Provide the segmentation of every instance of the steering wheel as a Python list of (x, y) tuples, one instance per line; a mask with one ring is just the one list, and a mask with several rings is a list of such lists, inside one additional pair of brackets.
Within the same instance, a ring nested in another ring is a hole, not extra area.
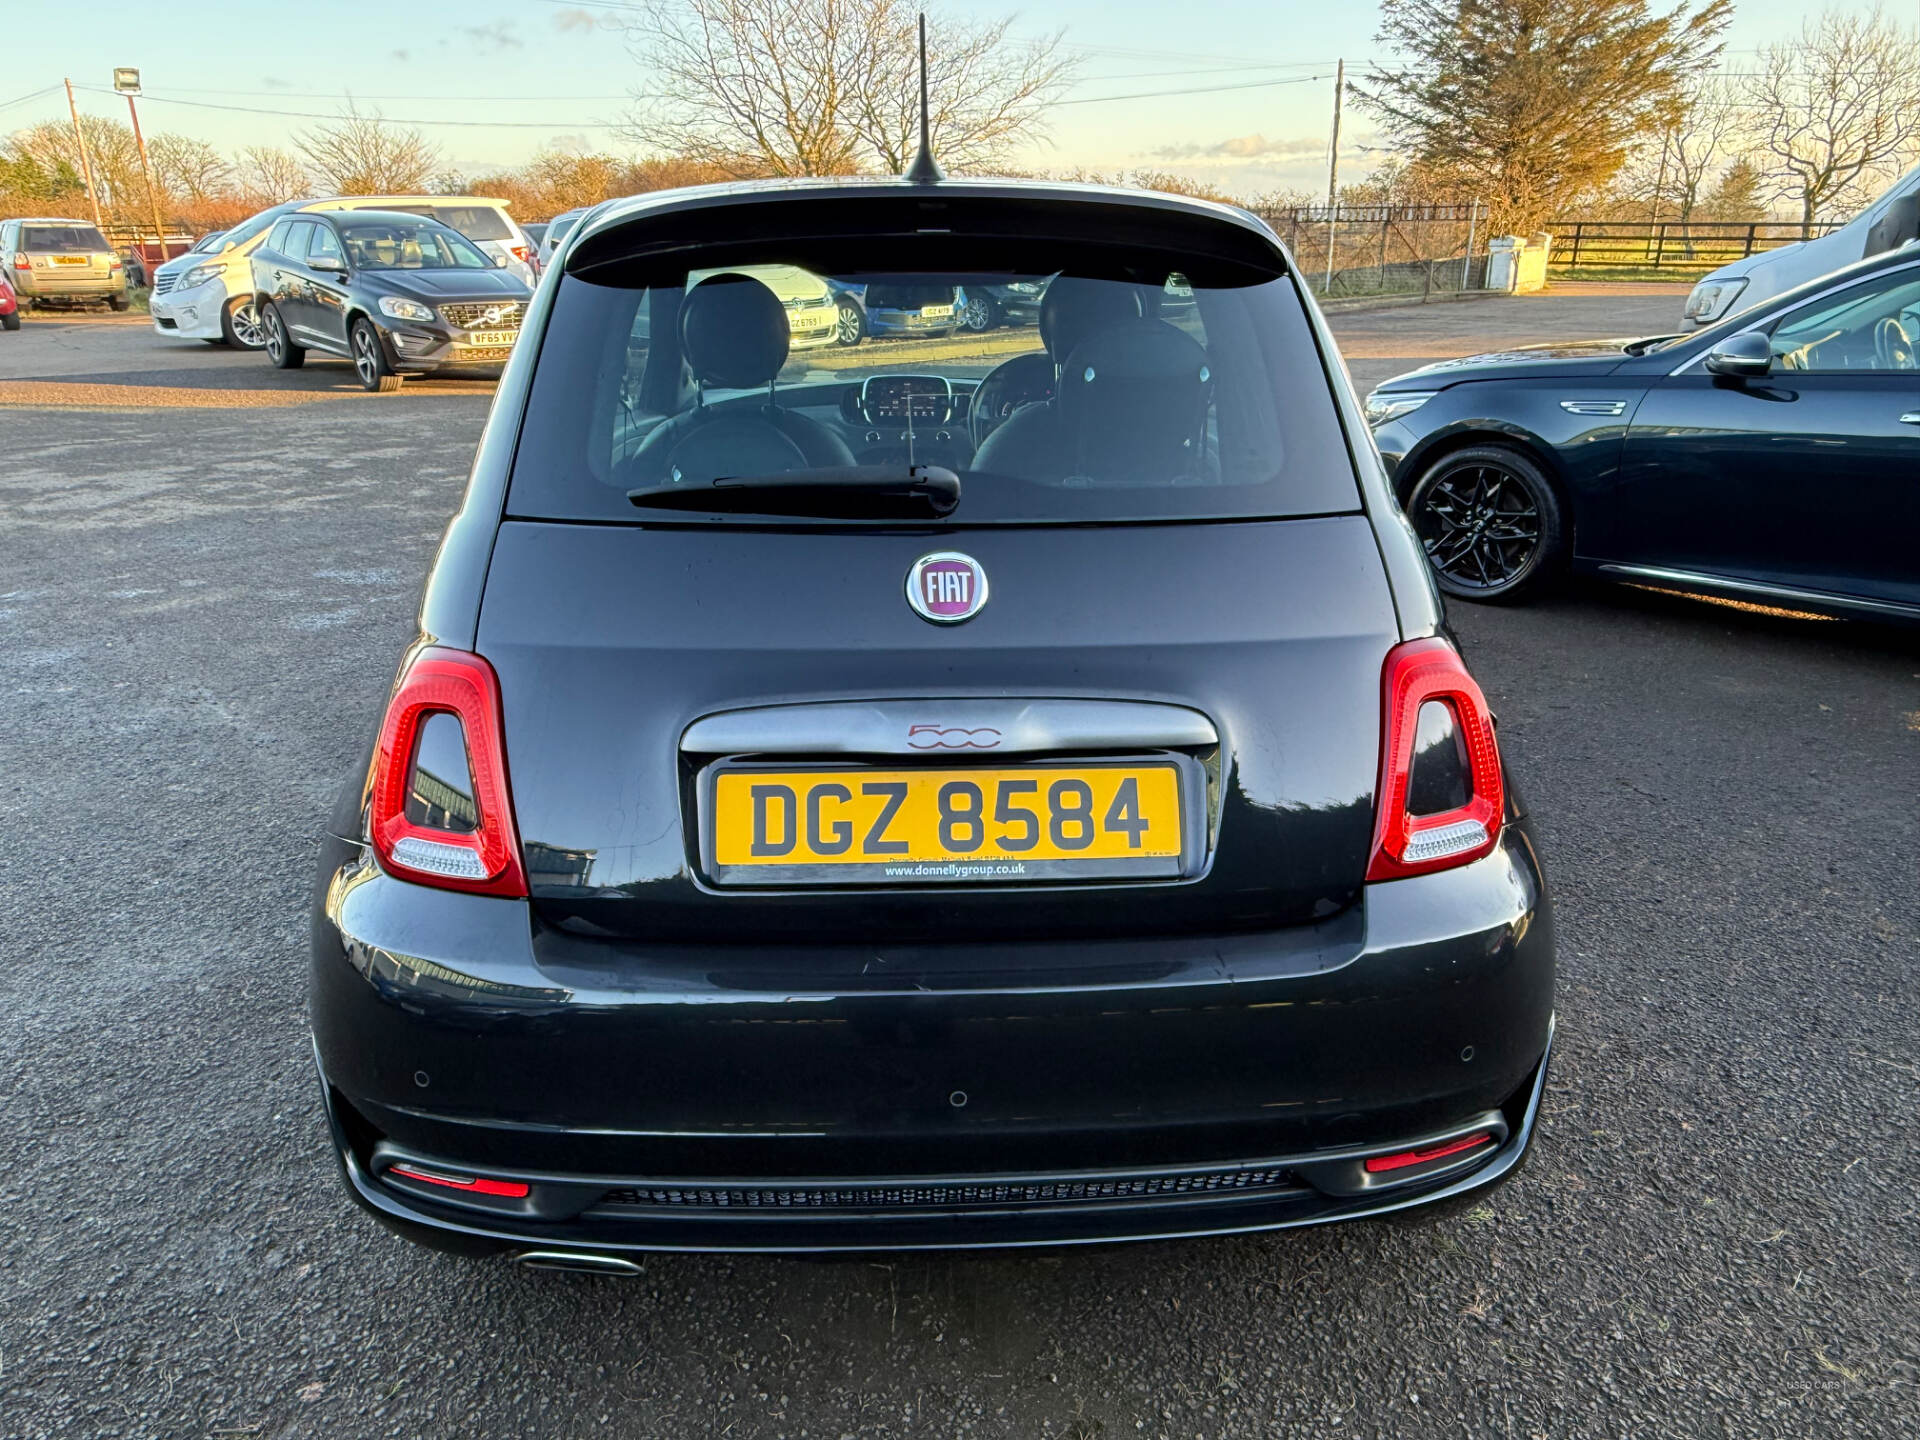
[(1883, 370), (1909, 371), (1917, 369), (1914, 342), (1901, 322), (1896, 316), (1884, 316), (1876, 322), (1873, 333), (1874, 346), (1878, 367)]
[(1026, 404), (1051, 399), (1054, 389), (1054, 369), (1051, 357), (1042, 350), (1014, 356), (997, 367), (982, 380), (973, 395), (968, 416), (970, 434), (975, 450), (1017, 409)]

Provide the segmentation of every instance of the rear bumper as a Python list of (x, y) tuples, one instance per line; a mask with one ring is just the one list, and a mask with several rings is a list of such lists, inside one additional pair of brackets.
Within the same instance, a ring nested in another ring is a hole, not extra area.
[(13, 285), (22, 299), (49, 300), (76, 300), (99, 299), (127, 293), (124, 275), (100, 276), (96, 275), (66, 276), (54, 271), (36, 271), (13, 271)]
[[(579, 941), (545, 930), (526, 905), (411, 887), (367, 865), (357, 847), (329, 841), (315, 919), (311, 1001), (316, 1051), (335, 1145), (353, 1196), (395, 1229), (446, 1248), (810, 1250), (1043, 1245), (1282, 1228), (1399, 1210), (1496, 1183), (1516, 1168), (1533, 1134), (1552, 1030), (1553, 930), (1530, 840), (1517, 824), (1492, 856), (1452, 872), (1368, 888), (1364, 903), (1319, 925), (1262, 935), (999, 947), (970, 969), (951, 953), (888, 952), (883, 982), (853, 967), (832, 987), (820, 982), (835, 956)], [(476, 1198), (387, 1173), (393, 1162), (528, 1185), (525, 1198)], [(1371, 1177), (1361, 1159), (1482, 1133), (1489, 1138), (1450, 1155)]]

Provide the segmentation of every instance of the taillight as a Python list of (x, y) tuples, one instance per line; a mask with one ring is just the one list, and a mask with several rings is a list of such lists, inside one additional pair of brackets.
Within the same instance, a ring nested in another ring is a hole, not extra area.
[(418, 651), (402, 674), (386, 713), (373, 769), (370, 840), (382, 866), (401, 878), (425, 885), (517, 898), (528, 894), (509, 797), (498, 682), (492, 668), (479, 655), (433, 646)]
[(1482, 692), (1451, 645), (1437, 638), (1406, 642), (1390, 650), (1383, 669), (1383, 742), (1374, 847), (1367, 878), (1370, 882), (1397, 879), (1457, 866), (1488, 853), (1497, 840), (1503, 818), (1503, 780), (1491, 715)]
[(531, 251), (526, 246), (515, 245), (509, 247), (515, 259), (523, 263), (527, 262), (530, 258)]
[(15, 252), (12, 263), (15, 270), (29, 271), (32, 267), (32, 263), (28, 254), (24, 252)]

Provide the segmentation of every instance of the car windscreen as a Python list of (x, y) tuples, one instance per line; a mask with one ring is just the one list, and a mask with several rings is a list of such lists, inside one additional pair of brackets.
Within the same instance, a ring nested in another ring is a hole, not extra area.
[(86, 253), (107, 252), (112, 248), (98, 229), (84, 225), (28, 225), (22, 228), (21, 250), (37, 253)]
[(194, 244), (189, 253), (194, 254), (201, 254), (210, 252), (220, 247), (226, 232), (220, 231), (214, 231), (204, 236)]
[(443, 226), (428, 222), (413, 225), (378, 220), (342, 223), (339, 228), (351, 268), (358, 270), (422, 270), (494, 268), (492, 260), (461, 236)]
[[(1298, 516), (1358, 510), (1359, 489), (1325, 368), (1294, 282), (1283, 273), (1173, 252), (1001, 238), (976, 250), (981, 269), (954, 263), (968, 248), (958, 236), (877, 242), (767, 246), (763, 256), (716, 268), (664, 262), (580, 266), (559, 281), (528, 400), (507, 503), (513, 515), (601, 521), (658, 520), (658, 510), (638, 512), (628, 492), (713, 484), (714, 479), (848, 467), (944, 466), (960, 475), (963, 495), (946, 524), (1098, 522)], [(1015, 283), (1042, 294), (1039, 322), (967, 329), (965, 296)], [(882, 338), (843, 324), (846, 294), (912, 307)], [(917, 248), (942, 266), (911, 266)]]

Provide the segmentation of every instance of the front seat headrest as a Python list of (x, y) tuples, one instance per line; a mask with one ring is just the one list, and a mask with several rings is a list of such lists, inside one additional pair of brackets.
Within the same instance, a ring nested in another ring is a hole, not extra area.
[(1214, 385), (1206, 349), (1189, 335), (1164, 321), (1136, 317), (1110, 326), (1081, 340), (1063, 364), (1058, 399), (1070, 455), (1071, 473), (1100, 484), (1162, 484), (1201, 477), (1205, 463), (1207, 423)]
[(690, 291), (682, 303), (679, 328), (683, 353), (698, 380), (705, 386), (734, 389), (760, 388), (772, 382), (786, 361), (790, 342), (790, 325), (783, 304), (768, 287), (750, 275), (727, 273), (706, 278)]
[(1042, 344), (1057, 363), (1063, 363), (1078, 344), (1090, 335), (1122, 321), (1142, 316), (1136, 288), (1126, 282), (1097, 280), (1063, 275), (1050, 282), (1042, 301), (1039, 322)]

